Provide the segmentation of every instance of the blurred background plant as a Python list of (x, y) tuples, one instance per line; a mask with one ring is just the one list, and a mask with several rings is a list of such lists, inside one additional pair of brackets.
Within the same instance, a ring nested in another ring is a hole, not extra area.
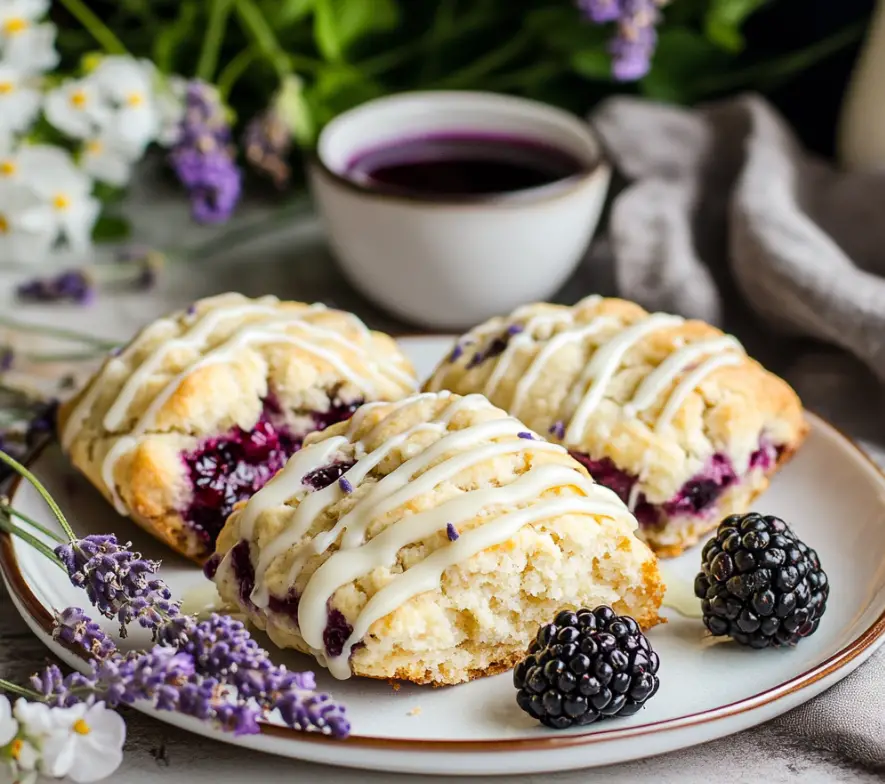
[[(299, 157), (314, 144), (320, 128), (337, 114), (372, 98), (407, 89), (481, 89), (521, 94), (582, 113), (613, 92), (631, 92), (668, 102), (691, 103), (746, 88), (771, 93), (859, 39), (865, 0), (854, 2), (855, 12), (820, 17), (821, 3), (785, 0), (545, 0), (55, 0), (0, 0), (0, 261), (34, 261), (60, 246), (81, 250), (93, 239), (121, 238), (127, 228), (117, 208), (137, 162), (151, 146), (167, 147), (170, 167), (189, 194), (194, 220), (213, 223), (226, 221), (240, 198), (246, 168), (284, 191), (304, 185)], [(780, 39), (771, 37), (772, 20), (781, 22)]]

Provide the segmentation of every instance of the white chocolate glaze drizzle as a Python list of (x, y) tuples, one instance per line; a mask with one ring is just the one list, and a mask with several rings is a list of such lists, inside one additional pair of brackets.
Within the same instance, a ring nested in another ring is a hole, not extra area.
[[(536, 464), (527, 456), (530, 467), (509, 485), (464, 492), (430, 509), (402, 516), (366, 542), (368, 528), (374, 520), (406, 505), (473, 465), (508, 454), (564, 453), (563, 447), (527, 435), (525, 426), (511, 417), (489, 420), (456, 431), (447, 428), (459, 411), (490, 406), (479, 394), (453, 400), (433, 421), (419, 423), (366, 451), (373, 434), (406, 406), (415, 405), (429, 397), (450, 398), (449, 392), (436, 395), (424, 394), (390, 405), (379, 423), (359, 442), (349, 437), (336, 436), (305, 447), (240, 511), (239, 536), (253, 542), (255, 522), (261, 513), (296, 497), (299, 503), (283, 529), (263, 545), (255, 570), (255, 586), (251, 598), (256, 607), (266, 607), (270, 599), (265, 577), (271, 564), (293, 547), (299, 548), (286, 576), (286, 584), (294, 587), (310, 557), (326, 552), (337, 541), (338, 547), (310, 576), (300, 595), (297, 624), (304, 640), (337, 679), (350, 677), (350, 652), (376, 622), (422, 592), (438, 590), (445, 570), (513, 537), (525, 526), (567, 513), (630, 518), (628, 510), (611, 490), (596, 484), (572, 465), (561, 463)], [(381, 567), (394, 566), (399, 550), (446, 530), (448, 522), (458, 528), (471, 520), (473, 526), (391, 579), (371, 597), (352, 622), (352, 631), (339, 656), (326, 656), (323, 639), (330, 603), (337, 589)], [(341, 500), (344, 494), (339, 481), (313, 493), (301, 484), (305, 475), (328, 464), (335, 454), (350, 446), (357, 460), (343, 475), (359, 498), (330, 530), (306, 539), (315, 520), (331, 505)], [(392, 472), (363, 488), (368, 473), (394, 450), (406, 444), (413, 435), (422, 431), (437, 432), (440, 438), (406, 459)], [(480, 516), (484, 509), (506, 505), (521, 507), (511, 511)], [(578, 493), (542, 496), (545, 492), (567, 486)]]
[[(331, 365), (340, 376), (369, 396), (376, 393), (375, 379), (384, 376), (409, 389), (414, 389), (414, 379), (392, 360), (381, 363), (374, 361), (367, 347), (371, 337), (364, 324), (352, 314), (347, 314), (357, 326), (359, 340), (352, 340), (336, 331), (311, 322), (313, 318), (328, 311), (322, 303), (291, 310), (279, 309), (277, 297), (268, 296), (254, 301), (242, 300), (235, 304), (209, 309), (181, 334), (164, 342), (146, 357), (124, 382), (102, 419), (103, 429), (111, 434), (125, 426), (127, 414), (136, 398), (160, 371), (171, 352), (188, 349), (197, 353), (197, 357), (154, 394), (141, 415), (131, 426), (128, 433), (119, 437), (105, 455), (100, 468), (102, 479), (118, 512), (126, 515), (129, 510), (116, 489), (114, 473), (118, 461), (139, 443), (140, 439), (155, 426), (159, 414), (187, 377), (202, 367), (222, 363), (232, 358), (244, 346), (274, 343), (291, 344)], [(72, 412), (62, 434), (62, 444), (67, 450), (88, 419), (102, 388), (105, 375), (111, 363), (124, 361), (135, 351), (131, 345), (120, 357), (110, 359)], [(246, 317), (259, 317), (241, 326), (219, 345), (207, 350), (213, 335), (222, 324)], [(348, 352), (354, 355), (371, 370), (368, 376), (355, 370), (347, 359)]]
[[(578, 324), (574, 320), (588, 308), (597, 308), (603, 298), (593, 294), (562, 313), (538, 312), (528, 305), (515, 311), (512, 318), (525, 320), (524, 330), (513, 337), (496, 361), (482, 390), (492, 401), (502, 405), (515, 417), (519, 416), (548, 365), (562, 348), (571, 343), (599, 342), (597, 335), (606, 332), (610, 335), (591, 352), (589, 360), (569, 391), (555, 420), (563, 423), (563, 444), (580, 445), (597, 408), (604, 399), (610, 385), (631, 349), (652, 334), (685, 323), (681, 317), (656, 312), (626, 327), (613, 315), (593, 315), (586, 323)], [(742, 345), (734, 337), (727, 335), (686, 343), (677, 338), (674, 342), (675, 350), (647, 375), (621, 410), (622, 416), (634, 419), (661, 400), (661, 409), (652, 426), (659, 430), (668, 427), (687, 398), (711, 373), (720, 368), (740, 364), (745, 356)], [(507, 378), (515, 358), (522, 349), (538, 342), (543, 343), (518, 380), (508, 402), (496, 394), (503, 379)], [(468, 340), (482, 351), (482, 341), (506, 328), (504, 323), (496, 321), (494, 325), (484, 325), (468, 335)], [(449, 365), (443, 364), (428, 384), (432, 390), (443, 386)], [(545, 340), (535, 337), (538, 328), (548, 324), (565, 326)]]

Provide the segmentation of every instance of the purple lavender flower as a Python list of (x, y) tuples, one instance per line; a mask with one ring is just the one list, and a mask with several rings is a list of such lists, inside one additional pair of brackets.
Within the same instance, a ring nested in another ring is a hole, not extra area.
[(448, 539), (453, 542), (457, 540), (460, 535), (453, 523), (447, 523), (446, 527), (446, 531)]
[(241, 190), (241, 173), (235, 162), (235, 153), (231, 144), (231, 130), (223, 107), (216, 91), (211, 86), (195, 80), (189, 83), (186, 94), (185, 111), (179, 131), (179, 139), (170, 154), (170, 161), (177, 175), (189, 192), (194, 220), (205, 223), (214, 223), (227, 221), (239, 199)]
[(608, 46), (612, 56), (612, 73), (616, 80), (623, 81), (633, 81), (641, 78), (648, 73), (657, 41), (655, 26), (660, 18), (659, 6), (662, 0), (577, 0), (578, 7), (593, 23), (600, 24), (610, 22), (617, 22), (619, 30)]
[(130, 544), (119, 545), (114, 535), (91, 535), (57, 547), (55, 552), (67, 570), (72, 584), (85, 589), (92, 604), (107, 618), (116, 618), (120, 623), (120, 636), (126, 637), (126, 625), (137, 620), (140, 625), (156, 634), (161, 623), (180, 614), (180, 602), (173, 602), (168, 588), (162, 580), (153, 577), (159, 566), (158, 562), (142, 558), (141, 554), (129, 550)]
[(247, 125), (243, 138), (243, 145), (247, 161), (260, 173), (269, 177), (277, 188), (284, 189), (291, 176), (291, 169), (287, 161), (292, 147), (292, 134), (280, 114), (272, 108), (258, 115)]
[(84, 649), (92, 659), (99, 660), (107, 659), (118, 650), (113, 640), (101, 629), (100, 625), (87, 617), (82, 609), (74, 607), (69, 607), (60, 613), (56, 613), (52, 637), (70, 645), (76, 645)]
[(349, 494), (353, 492), (354, 488), (352, 484), (346, 477), (343, 476), (339, 478), (338, 483), (340, 488), (344, 493)]
[(0, 346), (0, 374), (8, 371), (13, 367), (15, 356), (13, 349), (8, 346)]
[(456, 343), (449, 356), (448, 361), (452, 363), (456, 362), (464, 353), (464, 346), (460, 343)]
[(558, 439), (562, 440), (565, 436), (565, 423), (561, 420), (556, 420), (550, 427), (548, 432)]
[(149, 290), (155, 286), (159, 273), (165, 262), (165, 255), (149, 246), (137, 245), (132, 245), (123, 248), (116, 254), (116, 260), (118, 264), (132, 267), (132, 275), (129, 285), (136, 290)]
[(17, 298), (22, 301), (29, 302), (56, 302), (65, 301), (83, 305), (89, 304), (94, 300), (96, 291), (93, 280), (85, 270), (74, 269), (65, 271), (57, 275), (48, 277), (37, 277), (19, 285), (16, 290)]
[(534, 435), (530, 432), (526, 431), (522, 431), (517, 434), (519, 438), (527, 440), (535, 440)]
[(593, 22), (599, 24), (615, 21), (619, 19), (622, 13), (621, 6), (621, 0), (577, 0), (578, 7)]

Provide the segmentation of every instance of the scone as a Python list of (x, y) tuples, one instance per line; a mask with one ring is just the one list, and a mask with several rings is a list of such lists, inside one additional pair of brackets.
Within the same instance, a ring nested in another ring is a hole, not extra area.
[(538, 304), (522, 307), (506, 318), (494, 318), (462, 337), (425, 386), (429, 391), (448, 389), (461, 394), (480, 393), (549, 439), (564, 444), (598, 482), (614, 490), (638, 518), (642, 537), (661, 555), (676, 555), (712, 530), (724, 515), (746, 512), (753, 499), (768, 486), (769, 477), (796, 451), (807, 431), (801, 403), (789, 385), (748, 357), (738, 341), (707, 324), (665, 314), (650, 314), (634, 303), (592, 296), (572, 307)]
[(561, 609), (608, 604), (647, 627), (655, 624), (663, 592), (654, 555), (634, 534), (636, 521), (613, 491), (594, 483), (583, 467), (560, 446), (548, 443), (479, 395), (463, 397), (446, 393), (418, 395), (396, 403), (364, 405), (351, 420), (310, 436), (285, 469), (229, 518), (206, 569), (225, 600), (237, 603), (278, 646), (312, 654), (339, 679), (354, 675), (437, 684), (454, 684), (507, 670), (523, 655), (539, 626)]
[(60, 441), (74, 464), (122, 513), (183, 554), (200, 561), (213, 552), (217, 536), (235, 503), (249, 497), (277, 472), (309, 433), (345, 419), (364, 401), (396, 400), (416, 391), (414, 369), (389, 336), (369, 331), (353, 314), (269, 297), (250, 299), (236, 293), (206, 299), (147, 326), (122, 350), (109, 357), (84, 389), (60, 409), (59, 422)]

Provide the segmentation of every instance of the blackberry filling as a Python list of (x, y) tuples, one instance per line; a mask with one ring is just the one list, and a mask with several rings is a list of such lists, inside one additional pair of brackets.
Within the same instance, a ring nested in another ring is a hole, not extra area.
[[(649, 503), (644, 493), (640, 492), (635, 496), (633, 512), (641, 526), (650, 527), (658, 524), (663, 513), (670, 517), (702, 514), (714, 506), (724, 492), (739, 480), (731, 461), (726, 455), (717, 453), (710, 458), (702, 471), (685, 483), (674, 498), (662, 504)], [(572, 456), (585, 466), (596, 482), (610, 488), (628, 505), (638, 477), (620, 469), (610, 458), (593, 459), (583, 453), (571, 452)], [(775, 465), (784, 449), (762, 441), (758, 450), (751, 456), (749, 468), (768, 470)]]
[(338, 609), (330, 609), (328, 617), (327, 625), (323, 633), (324, 645), (329, 656), (334, 657), (341, 655), (345, 643), (350, 636), (353, 630), (352, 626), (348, 623), (344, 615)]
[(303, 477), (302, 482), (316, 491), (321, 490), (337, 481), (341, 476), (356, 463), (352, 461), (342, 461), (318, 468), (310, 472)]
[[(281, 422), (282, 416), (280, 408), (270, 397), (265, 403), (264, 410), (258, 422), (250, 432), (236, 426), (223, 435), (206, 440), (197, 449), (182, 456), (193, 486), (192, 502), (182, 514), (207, 546), (212, 548), (218, 535), (236, 503), (249, 498), (264, 486), (285, 464), (290, 456), (301, 447), (304, 435), (295, 435)], [(362, 401), (348, 403), (334, 402), (328, 411), (312, 413), (312, 430), (322, 430), (336, 423), (350, 418)]]
[(297, 625), (300, 597), (292, 588), (284, 599), (276, 596), (270, 595), (268, 603), (268, 609), (273, 612), (289, 616)]
[(245, 540), (241, 540), (230, 550), (231, 565), (239, 589), (238, 593), (240, 601), (247, 607), (252, 606), (251, 597), (255, 584), (255, 577), (254, 568), (251, 562), (249, 543)]

